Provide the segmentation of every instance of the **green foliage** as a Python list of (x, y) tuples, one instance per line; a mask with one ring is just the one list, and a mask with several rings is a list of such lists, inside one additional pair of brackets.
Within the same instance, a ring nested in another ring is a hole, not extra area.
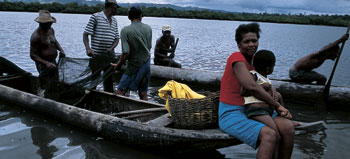
[[(303, 24), (320, 25), (343, 26), (348, 26), (350, 21), (350, 15), (321, 15), (287, 14), (274, 14), (262, 13), (258, 14), (254, 13), (239, 13), (219, 12), (207, 10), (174, 10), (176, 9), (161, 7), (163, 8), (149, 7), (147, 8), (143, 7), (143, 15), (153, 17), (165, 17), (186, 18), (207, 19), (224, 20), (247, 21), (256, 21), (263, 22), (282, 23)], [(104, 3), (99, 3), (93, 6), (89, 6), (85, 4), (81, 5), (83, 3), (79, 0), (77, 2), (61, 4), (56, 2), (50, 3), (44, 3), (34, 2), (30, 3), (18, 2), (10, 2), (6, 0), (0, 3), (0, 11), (16, 11), (37, 12), (41, 9), (45, 9), (51, 12), (72, 13), (77, 13), (90, 14), (98, 12), (104, 9)], [(122, 7), (118, 9), (118, 15), (127, 15), (128, 9)]]

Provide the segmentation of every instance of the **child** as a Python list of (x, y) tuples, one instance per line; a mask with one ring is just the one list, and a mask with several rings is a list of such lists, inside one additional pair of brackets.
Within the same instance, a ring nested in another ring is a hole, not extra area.
[[(254, 56), (252, 64), (256, 70), (250, 71), (257, 83), (263, 87), (270, 95), (274, 95), (273, 98), (277, 101), (283, 106), (282, 96), (271, 87), (271, 82), (266, 75), (270, 75), (273, 71), (275, 65), (276, 59), (274, 55), (271, 51), (265, 50), (259, 50)], [(242, 88), (242, 95), (244, 95), (245, 104), (246, 107), (245, 112), (248, 118), (256, 120), (261, 122), (278, 132), (277, 126), (271, 117), (275, 109), (271, 107), (266, 103), (252, 96), (245, 96), (247, 93)]]

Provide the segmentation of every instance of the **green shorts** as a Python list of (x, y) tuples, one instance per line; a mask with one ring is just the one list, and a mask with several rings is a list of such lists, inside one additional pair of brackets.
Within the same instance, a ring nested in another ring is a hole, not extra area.
[(324, 78), (325, 77), (321, 74), (314, 71), (310, 71), (294, 70), (289, 70), (289, 76), (292, 80), (292, 81), (300, 83), (307, 83), (309, 84), (320, 79)]
[(268, 115), (272, 116), (272, 115), (274, 111), (274, 110), (270, 108), (260, 107), (251, 107), (247, 106), (244, 111), (244, 112), (248, 118), (254, 116), (264, 115)]

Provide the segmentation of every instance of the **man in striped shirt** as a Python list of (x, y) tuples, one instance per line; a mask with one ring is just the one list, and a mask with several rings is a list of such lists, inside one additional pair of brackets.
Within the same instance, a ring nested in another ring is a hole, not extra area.
[[(117, 21), (113, 16), (117, 14), (117, 8), (120, 8), (117, 4), (116, 0), (105, 0), (105, 8), (103, 11), (96, 13), (91, 16), (83, 34), (83, 40), (86, 50), (86, 55), (92, 57), (90, 60), (89, 66), (91, 70), (94, 75), (99, 76), (102, 70), (107, 71), (110, 62), (113, 62), (115, 58), (115, 54), (114, 49), (118, 45), (119, 41), (119, 37)], [(114, 90), (112, 77), (107, 77), (103, 83), (104, 91), (113, 92)], [(89, 43), (89, 34), (91, 37), (91, 49)]]

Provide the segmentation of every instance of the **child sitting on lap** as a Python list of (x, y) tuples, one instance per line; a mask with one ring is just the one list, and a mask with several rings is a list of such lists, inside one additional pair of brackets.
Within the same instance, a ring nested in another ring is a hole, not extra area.
[[(273, 74), (272, 73), (275, 65), (276, 59), (272, 51), (266, 50), (259, 50), (254, 56), (252, 65), (254, 66), (255, 70), (250, 71), (256, 82), (260, 85), (277, 101), (283, 106), (282, 96), (271, 87), (271, 82), (268, 78), (267, 75)], [(241, 93), (244, 97), (245, 103), (245, 113), (248, 118), (256, 120), (261, 122), (272, 128), (278, 132), (277, 127), (271, 116), (274, 112), (274, 108), (270, 106), (266, 103), (258, 99), (253, 96), (247, 96), (248, 92), (242, 89)]]

